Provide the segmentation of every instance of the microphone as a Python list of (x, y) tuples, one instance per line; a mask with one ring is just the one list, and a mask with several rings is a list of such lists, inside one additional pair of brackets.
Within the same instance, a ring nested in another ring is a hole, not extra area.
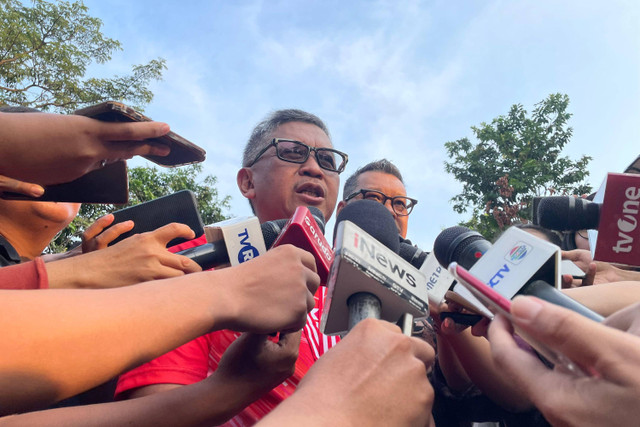
[(543, 227), (551, 230), (564, 231), (574, 231), (586, 229), (597, 229), (600, 219), (600, 214), (601, 204), (589, 201), (585, 199), (568, 196), (551, 196), (542, 198), (538, 204), (538, 224)]
[[(222, 267), (230, 265), (230, 260), (227, 246), (224, 239), (209, 242), (205, 244), (187, 249), (176, 253), (185, 256), (197, 263), (204, 270)], [(261, 232), (265, 247), (270, 248), (287, 222), (288, 220), (284, 219), (280, 219), (266, 222), (260, 225)]]
[[(224, 221), (205, 227), (208, 243), (181, 251), (176, 253), (185, 256), (198, 263), (203, 269), (218, 268), (241, 263), (257, 256), (273, 246), (280, 237), (280, 244), (291, 243), (304, 249), (305, 239), (298, 236), (298, 227), (290, 225), (295, 220), (308, 222), (315, 232), (324, 238), (324, 218), (321, 212), (316, 208), (297, 207), (292, 219), (281, 219), (266, 222), (257, 226), (258, 222), (257, 217), (239, 218)], [(317, 251), (310, 250), (315, 256), (318, 264)], [(250, 244), (253, 240), (257, 244)]]
[[(483, 272), (489, 272), (487, 285), (505, 297), (511, 298), (518, 294), (535, 296), (548, 302), (567, 308), (595, 321), (601, 322), (604, 318), (561, 292), (543, 280), (538, 280), (540, 275), (546, 274), (552, 267), (550, 263), (551, 259), (529, 257), (533, 263), (525, 265), (524, 258), (535, 252), (541, 253), (546, 246), (554, 246), (534, 236), (512, 226), (493, 246), (478, 233), (465, 227), (457, 226), (444, 230), (436, 239), (434, 246), (434, 252), (439, 262), (443, 265), (448, 265), (452, 262), (456, 262), (469, 271), (483, 255), (496, 247), (503, 237), (509, 238), (513, 235), (516, 245), (506, 246), (507, 250), (500, 254), (496, 249), (494, 259), (499, 260), (500, 265), (483, 265)], [(517, 270), (525, 277), (523, 286), (515, 280)], [(518, 288), (514, 291), (508, 292), (507, 286), (518, 283)], [(536, 272), (530, 269), (532, 265), (542, 268)], [(508, 277), (513, 279), (509, 284), (505, 278)], [(503, 286), (499, 286), (503, 281), (508, 284)], [(537, 247), (532, 246), (534, 241)]]
[[(640, 259), (638, 245), (640, 238), (640, 189), (640, 174), (629, 174), (609, 173), (603, 186), (604, 194), (601, 198), (602, 204), (586, 201), (582, 199), (570, 197), (548, 197), (541, 200), (538, 206), (538, 218), (541, 226), (555, 230), (565, 230), (598, 229), (597, 237), (592, 245), (593, 259), (632, 266), (640, 266)], [(602, 190), (596, 194), (596, 199), (600, 198)]]
[(326, 285), (329, 272), (334, 255), (330, 245), (324, 235), (325, 219), (321, 211), (316, 207), (311, 206), (309, 207), (300, 206), (296, 210), (290, 220), (288, 220), (282, 230), (273, 243), (272, 247), (275, 247), (286, 244), (291, 244), (307, 251), (314, 255), (316, 263), (316, 270), (321, 279), (321, 283)]
[(340, 334), (348, 331), (359, 321), (368, 317), (375, 317), (396, 323), (401, 322), (404, 333), (411, 333), (414, 316), (426, 316), (428, 312), (428, 298), (426, 288), (418, 285), (426, 282), (425, 275), (398, 255), (399, 243), (397, 227), (390, 212), (380, 203), (369, 200), (358, 200), (347, 205), (339, 213), (336, 222), (334, 259), (327, 284), (327, 298), (321, 320), (321, 331), (328, 335)]

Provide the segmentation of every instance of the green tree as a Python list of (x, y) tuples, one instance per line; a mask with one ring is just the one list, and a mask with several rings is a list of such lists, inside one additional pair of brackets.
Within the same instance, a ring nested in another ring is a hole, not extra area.
[(463, 191), (451, 199), (455, 212), (464, 213), (471, 209), (472, 219), (462, 224), (481, 232), (486, 238), (493, 238), (504, 228), (516, 221), (530, 219), (529, 206), (534, 196), (581, 194), (590, 192), (591, 188), (585, 181), (588, 176), (587, 166), (592, 157), (583, 155), (577, 162), (561, 156), (561, 152), (572, 136), (572, 128), (567, 126), (571, 115), (566, 111), (569, 103), (568, 96), (560, 93), (550, 95), (544, 100), (536, 104), (530, 116), (521, 104), (513, 105), (507, 115), (497, 117), (489, 124), (485, 123), (471, 128), (477, 141), (473, 143), (467, 138), (445, 143), (450, 162), (445, 162), (445, 170), (463, 184)]
[(81, 2), (32, 0), (28, 6), (19, 0), (0, 0), (0, 104), (30, 106), (44, 111), (61, 112), (71, 112), (80, 107), (110, 100), (125, 102), (139, 109), (152, 100), (153, 94), (148, 88), (149, 81), (160, 79), (166, 66), (163, 58), (151, 60), (147, 65), (134, 65), (130, 75), (107, 78), (85, 77), (88, 67), (93, 63), (104, 63), (110, 60), (113, 52), (122, 49), (120, 42), (103, 36), (101, 32), (102, 20), (89, 16), (87, 7)]
[(202, 166), (198, 164), (185, 167), (160, 170), (156, 167), (136, 167), (129, 170), (129, 203), (125, 205), (114, 205), (84, 204), (81, 208), (79, 214), (69, 226), (63, 230), (49, 246), (48, 252), (53, 253), (66, 251), (79, 242), (81, 233), (97, 219), (106, 214), (130, 206), (145, 202), (186, 189), (190, 190), (195, 193), (198, 205), (198, 210), (205, 224), (211, 224), (228, 218), (224, 212), (230, 209), (230, 196), (226, 196), (221, 199), (216, 188), (217, 178), (212, 175), (207, 175), (201, 180), (197, 179), (202, 170)]

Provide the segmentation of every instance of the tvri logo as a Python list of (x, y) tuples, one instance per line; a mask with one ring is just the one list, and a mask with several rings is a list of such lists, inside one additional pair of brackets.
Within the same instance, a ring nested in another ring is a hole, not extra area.
[(248, 261), (260, 255), (258, 249), (252, 245), (249, 241), (249, 233), (246, 227), (244, 231), (239, 233), (238, 236), (240, 240), (241, 247), (238, 253), (238, 262), (241, 263)]

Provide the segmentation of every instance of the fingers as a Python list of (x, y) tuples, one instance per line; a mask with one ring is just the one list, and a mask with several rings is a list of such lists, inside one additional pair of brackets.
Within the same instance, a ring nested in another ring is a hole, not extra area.
[(636, 303), (611, 315), (604, 320), (603, 324), (613, 328), (628, 332), (637, 336), (640, 335), (640, 303)]
[(109, 214), (100, 218), (89, 227), (85, 231), (82, 236), (82, 242), (83, 252), (88, 252), (105, 248), (112, 242), (122, 234), (132, 230), (134, 226), (134, 222), (130, 220), (119, 223), (109, 227), (113, 222), (114, 218), (113, 214)]
[(97, 136), (105, 141), (118, 141), (122, 142), (133, 141), (141, 141), (147, 139), (157, 138), (166, 134), (171, 130), (167, 123), (153, 122), (130, 122), (126, 123), (98, 122)]
[(45, 191), (43, 187), (37, 184), (24, 182), (0, 175), (0, 196), (5, 192), (12, 192), (21, 194), (32, 197), (39, 197), (43, 195)]
[(190, 240), (196, 237), (194, 231), (188, 226), (184, 224), (175, 223), (171, 223), (157, 229), (151, 232), (157, 240), (158, 242), (162, 243), (166, 246), (167, 243), (176, 238), (182, 238)]
[(535, 340), (564, 355), (587, 371), (593, 371), (614, 381), (624, 381), (629, 375), (620, 368), (616, 358), (631, 352), (630, 345), (640, 345), (640, 338), (632, 336), (600, 324), (568, 310), (532, 297), (517, 297), (512, 301), (511, 312), (512, 318), (516, 325)]
[[(197, 263), (190, 259), (184, 256), (174, 254), (163, 249), (161, 249), (161, 252), (158, 257), (160, 263), (165, 267), (167, 267), (173, 271), (176, 276), (183, 275), (180, 273), (188, 274), (202, 271), (202, 269)], [(174, 277), (172, 276), (166, 276), (169, 277)]]

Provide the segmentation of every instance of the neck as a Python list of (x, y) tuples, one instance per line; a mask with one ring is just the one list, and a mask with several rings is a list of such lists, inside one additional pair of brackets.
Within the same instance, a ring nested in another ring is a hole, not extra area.
[(0, 217), (0, 233), (14, 248), (21, 257), (27, 259), (31, 260), (39, 256), (55, 236), (59, 230), (49, 224), (41, 224), (36, 222), (27, 226), (6, 221)]

